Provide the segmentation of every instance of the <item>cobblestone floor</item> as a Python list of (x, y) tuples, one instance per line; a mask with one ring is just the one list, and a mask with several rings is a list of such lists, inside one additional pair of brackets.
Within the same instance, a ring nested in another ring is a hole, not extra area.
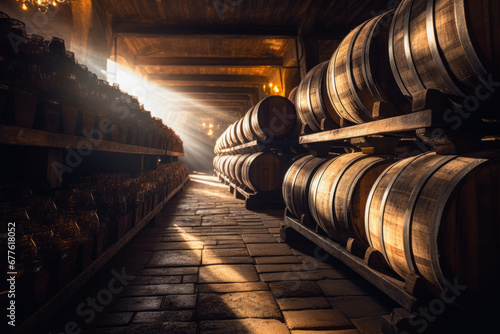
[(159, 214), (156, 227), (146, 227), (74, 296), (47, 331), (69, 333), (82, 329), (82, 333), (128, 333), (209, 334), (238, 333), (279, 334), (283, 333), (302, 334), (328, 334), (381, 333), (381, 316), (390, 313), (396, 305), (384, 295), (344, 265), (312, 246), (293, 248), (279, 240), (279, 233), (283, 210), (249, 211), (244, 208), (244, 202), (233, 198), (226, 188), (213, 177), (193, 175), (186, 188)]

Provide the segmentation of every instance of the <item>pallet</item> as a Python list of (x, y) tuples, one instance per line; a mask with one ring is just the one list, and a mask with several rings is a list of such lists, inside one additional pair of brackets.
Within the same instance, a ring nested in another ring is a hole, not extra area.
[[(484, 122), (478, 113), (465, 114), (455, 110), (447, 98), (439, 92), (432, 90), (427, 90), (421, 92), (414, 100), (412, 106), (413, 113), (399, 116), (395, 116), (361, 124), (342, 127), (338, 129), (302, 135), (299, 139), (299, 143), (305, 147), (315, 156), (323, 156), (332, 151), (332, 147), (338, 147), (353, 148), (367, 154), (393, 153), (400, 139), (419, 140), (434, 148), (438, 154), (460, 154), (485, 147), (485, 141), (500, 138), (500, 122)], [(495, 146), (498, 147), (498, 140)]]
[(372, 284), (410, 313), (416, 310), (422, 301), (432, 297), (422, 288), (421, 280), (416, 274), (410, 275), (404, 280), (397, 276), (388, 266), (380, 253), (371, 247), (365, 248), (353, 239), (349, 240), (347, 248), (320, 232), (319, 227), (306, 226), (300, 221), (303, 220), (292, 216), (288, 209), (285, 209), (284, 220), (284, 224), (281, 231), (281, 237), (284, 242), (289, 242), (298, 241), (298, 238), (305, 237), (318, 246), (337, 259), (341, 261), (366, 280)]
[(285, 206), (281, 190), (269, 192), (255, 192), (243, 185), (234, 182), (225, 176), (220, 173), (216, 171), (220, 182), (228, 186), (228, 190), (235, 198), (240, 199), (245, 201), (245, 208), (249, 210), (262, 209), (283, 209)]
[(260, 152), (275, 152), (280, 155), (280, 154), (295, 153), (299, 153), (304, 151), (303, 147), (300, 145), (298, 140), (272, 140), (266, 141), (258, 140), (254, 140), (254, 141), (233, 147), (221, 150), (219, 154), (222, 155), (227, 155), (244, 154)]

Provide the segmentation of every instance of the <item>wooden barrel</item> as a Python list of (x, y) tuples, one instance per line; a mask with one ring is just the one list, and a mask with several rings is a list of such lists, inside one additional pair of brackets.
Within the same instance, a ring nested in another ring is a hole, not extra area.
[(456, 280), (467, 287), (459, 299), (468, 304), (479, 305), (497, 291), (498, 269), (500, 265), (500, 219), (500, 151), (481, 151), (458, 156), (454, 155), (443, 156), (432, 153), (427, 153), (400, 161), (384, 171), (374, 185), (366, 205), (365, 227), (370, 245), (382, 253), (391, 267), (403, 278), (413, 271), (423, 278), (430, 288), (438, 295), (444, 290), (450, 292), (446, 282), (453, 284)]
[(239, 154), (231, 156), (228, 160), (227, 169), (230, 178), (234, 183), (236, 180), (236, 165), (237, 161), (243, 156), (240, 154)]
[(217, 162), (218, 166), (218, 169), (221, 174), (226, 177), (229, 177), (229, 175), (227, 171), (227, 166), (229, 159), (232, 156), (228, 155), (222, 155), (224, 156), (220, 156), (220, 158)]
[(243, 154), (245, 155), (241, 155), (237, 161), (235, 163), (234, 167), (234, 171), (236, 183), (241, 184), (239, 185), (243, 184), (243, 178), (242, 173), (243, 169), (243, 165), (247, 157), (251, 155), (249, 154)]
[(281, 159), (277, 156), (270, 153), (259, 152), (250, 155), (246, 158), (242, 166), (242, 181), (247, 187), (254, 191), (270, 192), (280, 188), (283, 180), (284, 169)]
[(392, 75), (390, 67), (388, 44), (390, 26), (389, 23), (393, 15), (393, 10), (369, 20), (355, 28), (341, 43), (333, 55), (329, 63), (327, 80), (328, 92), (332, 103), (339, 115), (349, 121), (358, 124), (375, 120), (372, 113), (375, 102), (385, 102), (390, 103), (399, 109), (402, 114), (410, 111), (409, 101), (405, 99)]
[[(338, 128), (340, 124), (340, 117), (333, 106), (328, 95), (326, 80), (329, 60), (319, 64), (309, 71), (305, 77), (298, 86), (295, 99), (298, 116), (303, 124), (307, 124), (312, 130), (317, 132), (322, 130)], [(322, 128), (322, 120), (327, 121), (327, 127)]]
[(481, 94), (485, 94), (486, 87), (492, 88), (490, 74), (498, 81), (500, 70), (498, 62), (500, 55), (500, 41), (495, 37), (500, 31), (500, 22), (497, 18), (500, 12), (500, 2), (485, 0), (476, 1), (468, 0), (405, 0), (397, 8), (390, 32), (389, 51), (392, 71), (402, 92), (409, 97), (420, 91), (427, 89), (436, 89), (452, 98), (457, 97), (478, 96), (478, 86), (483, 89)]
[(311, 155), (307, 155), (294, 162), (288, 170), (285, 175), (282, 187), (282, 192), (284, 201), (290, 212), (298, 218), (300, 218), (302, 214), (310, 215), (308, 201), (309, 187), (312, 177), (316, 171), (326, 160), (322, 158), (318, 158)]
[(294, 128), (297, 116), (296, 110), (294, 104), (286, 98), (279, 96), (268, 96), (261, 101), (246, 113), (243, 126), (244, 136), (250, 141), (258, 139), (261, 140), (278, 139), (287, 136), (293, 128)]
[(323, 164), (314, 175), (309, 190), (309, 206), (313, 217), (322, 229), (333, 239), (345, 245), (349, 237), (355, 238), (363, 243), (368, 244), (365, 234), (364, 215), (364, 208), (372, 187), (380, 174), (391, 164), (395, 161), (384, 156), (368, 155), (361, 153), (349, 153), (332, 159)]

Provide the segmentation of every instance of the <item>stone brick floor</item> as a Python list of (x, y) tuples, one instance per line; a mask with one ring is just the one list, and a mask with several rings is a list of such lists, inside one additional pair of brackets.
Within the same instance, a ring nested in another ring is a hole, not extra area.
[(146, 227), (73, 297), (47, 329), (53, 333), (72, 333), (81, 328), (83, 333), (116, 333), (221, 334), (226, 333), (279, 334), (283, 333), (302, 334), (326, 334), (381, 333), (381, 316), (390, 313), (397, 305), (348, 268), (311, 245), (295, 248), (280, 242), (279, 233), (283, 210), (248, 211), (244, 207), (244, 202), (233, 198), (224, 186), (212, 177), (193, 175), (185, 190), (159, 214), (156, 227)]

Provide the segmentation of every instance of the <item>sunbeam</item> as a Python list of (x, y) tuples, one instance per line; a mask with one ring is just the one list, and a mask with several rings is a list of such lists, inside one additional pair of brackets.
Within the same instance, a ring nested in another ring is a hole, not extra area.
[[(150, 81), (122, 65), (108, 59), (107, 80), (110, 84), (117, 83), (123, 91), (137, 97), (138, 101), (144, 105), (145, 109), (150, 111), (152, 116), (160, 118), (180, 136), (184, 143), (185, 156), (181, 160), (186, 163), (191, 170), (206, 172), (212, 170), (212, 161), (214, 157), (213, 149), (216, 139), (229, 125), (217, 120), (227, 118), (220, 110), (211, 106), (206, 106), (182, 94), (171, 91), (167, 88)], [(203, 111), (203, 116), (199, 111)]]

